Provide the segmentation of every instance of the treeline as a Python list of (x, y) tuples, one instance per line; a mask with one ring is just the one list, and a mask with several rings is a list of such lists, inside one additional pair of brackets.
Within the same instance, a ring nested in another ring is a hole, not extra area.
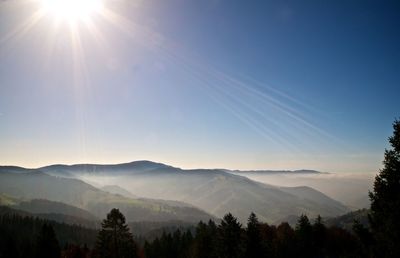
[[(150, 243), (146, 242), (144, 246), (144, 250), (146, 257), (151, 258), (162, 257), (166, 258), (185, 257), (193, 257), (200, 258), (207, 257), (224, 258), (279, 257), (369, 257), (368, 251), (361, 240), (358, 236), (338, 227), (326, 227), (322, 221), (320, 216), (312, 224), (306, 215), (302, 215), (299, 219), (295, 228), (293, 228), (287, 223), (282, 223), (277, 226), (270, 225), (259, 222), (254, 212), (249, 217), (246, 227), (243, 227), (233, 215), (228, 213), (223, 219), (219, 225), (212, 221), (205, 223), (201, 222), (197, 225), (194, 236), (190, 231), (182, 232), (178, 230), (173, 233), (168, 234), (164, 234)], [(355, 230), (359, 233), (358, 227), (363, 227), (359, 224), (355, 224)]]
[[(14, 214), (4, 214), (0, 216), (0, 258), (12, 258), (53, 257), (59, 257), (64, 249), (69, 249), (73, 250), (82, 248), (88, 250), (94, 247), (98, 231), (75, 225), (70, 225), (33, 217)], [(48, 256), (43, 255), (43, 251), (50, 251), (51, 248), (56, 249), (56, 255)]]
[[(255, 214), (251, 214), (246, 225), (242, 225), (232, 214), (228, 213), (218, 225), (212, 219), (207, 223), (199, 222), (195, 229), (191, 228), (187, 230), (178, 229), (172, 232), (165, 233), (151, 241), (146, 241), (140, 246), (129, 231), (123, 215), (117, 209), (113, 209), (102, 223), (102, 229), (98, 231), (73, 225), (69, 225), (27, 216), (5, 214), (0, 216), (0, 258), (48, 257), (55, 258), (94, 258), (98, 257), (111, 258), (115, 257), (180, 258), (189, 257), (193, 258), (212, 257), (218, 258), (255, 257), (370, 257), (362, 236), (364, 228), (359, 224), (355, 224), (355, 231), (360, 234), (353, 234), (338, 227), (326, 227), (319, 216), (313, 223), (304, 215), (300, 217), (295, 228), (286, 223), (275, 226), (259, 222)], [(367, 230), (364, 236), (369, 236)]]

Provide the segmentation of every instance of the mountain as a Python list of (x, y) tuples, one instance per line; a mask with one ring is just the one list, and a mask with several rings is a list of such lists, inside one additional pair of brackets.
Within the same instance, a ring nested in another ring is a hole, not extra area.
[[(343, 212), (345, 212), (349, 209), (343, 208), (343, 204), (314, 189), (310, 187), (305, 186), (301, 186), (299, 187), (280, 187), (279, 189), (285, 192), (290, 193), (297, 196), (298, 197), (305, 200), (309, 200), (314, 202), (322, 207), (324, 207), (324, 205), (329, 204), (329, 209), (334, 208)], [(328, 210), (324, 213), (328, 213), (329, 211)]]
[(87, 164), (65, 165), (52, 165), (40, 168), (40, 170), (50, 175), (65, 177), (70, 177), (74, 178), (77, 176), (77, 172), (80, 173), (84, 171), (85, 174), (102, 175), (109, 176), (111, 171), (113, 173), (110, 175), (128, 175), (134, 173), (143, 173), (158, 170), (162, 170), (164, 171), (173, 170), (177, 168), (160, 163), (143, 160), (141, 161), (136, 161), (128, 163), (116, 164), (112, 165), (98, 164)]
[(352, 228), (355, 220), (359, 221), (361, 224), (368, 228), (369, 228), (369, 224), (368, 215), (371, 211), (368, 209), (361, 209), (359, 210), (350, 212), (340, 216), (332, 218), (327, 218), (326, 221), (326, 225), (331, 226), (337, 226), (345, 229), (352, 232)]
[(113, 194), (117, 194), (123, 196), (131, 198), (136, 198), (138, 197), (132, 194), (132, 193), (125, 189), (116, 185), (107, 185), (100, 188), (102, 190)]
[(198, 169), (186, 170), (148, 161), (138, 161), (116, 165), (98, 165), (94, 164), (72, 165), (59, 165), (40, 168), (40, 170), (52, 175), (56, 175), (60, 177), (67, 177), (78, 178), (88, 182), (99, 184), (103, 182), (121, 187), (136, 195), (148, 198), (165, 199), (180, 201), (194, 205), (218, 217), (222, 216), (230, 211), (244, 223), (252, 210), (261, 220), (268, 222), (274, 222), (291, 215), (297, 216), (304, 213), (312, 217), (319, 215), (324, 216), (337, 216), (350, 211), (346, 206), (311, 188), (285, 188), (256, 182), (245, 177), (233, 174), (223, 169)]
[(18, 204), (21, 200), (17, 198), (13, 197), (3, 193), (0, 193), (0, 206), (10, 206)]
[(332, 198), (344, 204), (353, 210), (355, 210), (369, 207), (370, 203), (367, 191), (372, 190), (375, 176), (375, 173), (296, 173), (282, 173), (246, 172), (230, 171), (230, 173), (245, 176), (250, 179), (261, 183), (277, 185), (290, 187), (307, 186), (319, 191)]
[(3, 194), (0, 194), (0, 206), (2, 206), (4, 211), (5, 207), (19, 212), (17, 213), (25, 215), (27, 214), (44, 219), (48, 219), (68, 224), (73, 224), (85, 226), (91, 228), (98, 228), (100, 224), (100, 219), (95, 216), (86, 210), (75, 207), (74, 206), (59, 202), (55, 202), (43, 199), (34, 199), (30, 200), (22, 199)]
[(32, 199), (34, 200), (24, 201), (12, 206), (13, 207), (20, 210), (30, 212), (30, 213), (41, 214), (49, 213), (58, 214), (56, 213), (63, 214), (69, 216), (77, 217), (85, 219), (91, 221), (99, 221), (100, 219), (86, 210), (75, 207), (74, 206), (65, 204), (61, 202), (56, 202), (43, 199)]
[(191, 222), (197, 222), (200, 220), (214, 219), (214, 217), (199, 209), (190, 205), (181, 202), (139, 198), (134, 199), (106, 192), (96, 188), (78, 179), (57, 177), (46, 174), (38, 170), (29, 170), (25, 173), (20, 173), (8, 172), (6, 168), (0, 167), (0, 193), (4, 193), (11, 196), (28, 200), (31, 199), (46, 199), (51, 201), (60, 202), (83, 209), (93, 214), (99, 218), (104, 218), (109, 211), (113, 208), (119, 208), (124, 214), (128, 221), (140, 221), (144, 220), (155, 221), (160, 221), (179, 220)]
[(18, 215), (27, 217), (31, 217), (49, 220), (70, 225), (76, 225), (86, 227), (86, 228), (97, 229), (100, 227), (100, 219), (92, 220), (85, 219), (77, 216), (68, 215), (60, 213), (51, 213), (47, 212), (41, 213), (32, 213), (28, 211), (19, 209), (21, 207), (15, 206), (0, 206), (0, 215)]
[(11, 207), (0, 205), (0, 216), (9, 216), (11, 217), (13, 215), (25, 216), (29, 216), (34, 217), (31, 213), (11, 208)]
[[(35, 244), (41, 228), (43, 224), (50, 224), (53, 228), (61, 246), (65, 246), (65, 244), (76, 244), (81, 245), (86, 244), (90, 247), (93, 247), (95, 243), (98, 231), (95, 229), (91, 229), (76, 225), (69, 225), (65, 223), (42, 217), (26, 212), (21, 211), (7, 207), (0, 206), (0, 233), (1, 231), (0, 239), (4, 240), (3, 235), (13, 239), (13, 243), (21, 243), (22, 247), (20, 251), (24, 252), (32, 252), (32, 248)], [(28, 255), (26, 254), (20, 257), (32, 257), (32, 255)], [(4, 257), (15, 257), (13, 256), (1, 256)]]
[(312, 170), (303, 169), (301, 170), (226, 170), (226, 171), (231, 173), (240, 175), (241, 174), (248, 174), (246, 175), (252, 174), (256, 175), (269, 174), (293, 174), (327, 174), (329, 173)]

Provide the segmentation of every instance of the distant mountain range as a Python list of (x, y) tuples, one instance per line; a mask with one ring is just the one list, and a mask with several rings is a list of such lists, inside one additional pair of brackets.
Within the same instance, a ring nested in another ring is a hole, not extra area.
[[(27, 170), (23, 173), (21, 169), (17, 171), (7, 169), (10, 167), (0, 167), (0, 193), (15, 197), (14, 202), (16, 198), (28, 201), (28, 203), (18, 202), (16, 204), (18, 209), (30, 207), (29, 212), (40, 208), (41, 203), (36, 200), (32, 202), (32, 199), (45, 199), (51, 201), (46, 203), (48, 206), (44, 209), (50, 213), (51, 211), (64, 210), (66, 206), (63, 207), (58, 203), (61, 202), (65, 205), (70, 205), (80, 209), (86, 210), (98, 218), (104, 218), (109, 211), (115, 207), (119, 208), (125, 215), (128, 221), (161, 221), (178, 220), (194, 222), (201, 220), (205, 221), (209, 219), (214, 219), (215, 217), (189, 204), (175, 201), (159, 200), (140, 198), (129, 198), (124, 196), (103, 191), (88, 184), (78, 179), (58, 177), (49, 175), (39, 170)], [(8, 203), (12, 205), (12, 201), (8, 200)]]
[[(313, 188), (305, 186), (285, 187), (263, 183), (251, 179), (246, 175), (259, 175), (263, 178), (275, 177), (296, 179), (313, 177), (327, 174), (312, 170), (278, 171), (263, 170), (257, 171), (245, 171), (218, 169), (199, 169), (187, 170), (149, 161), (139, 161), (130, 163), (111, 165), (83, 164), (75, 165), (54, 165), (36, 169), (29, 169), (13, 166), (0, 166), (0, 216), (5, 214), (44, 219), (57, 226), (77, 229), (90, 235), (89, 243), (100, 226), (101, 221), (112, 208), (119, 208), (126, 217), (129, 226), (135, 235), (148, 240), (161, 236), (163, 232), (172, 232), (177, 229), (192, 230), (199, 221), (207, 221), (211, 219), (217, 222), (229, 211), (245, 225), (250, 212), (255, 212), (261, 221), (276, 225), (284, 221), (288, 222), (293, 226), (297, 223), (299, 215), (306, 214), (311, 218), (321, 215), (328, 226), (333, 225), (351, 230), (355, 218), (368, 227), (367, 210), (350, 212), (348, 207)], [(72, 225), (79, 225), (86, 228), (77, 227)]]
[(236, 174), (329, 174), (326, 172), (322, 172), (314, 170), (309, 170), (304, 169), (300, 170), (227, 170), (225, 171), (230, 172)]
[[(76, 177), (75, 172), (85, 171), (85, 173), (100, 174), (108, 173), (111, 169), (115, 173), (121, 175), (129, 173), (138, 173), (142, 172), (163, 170), (165, 172), (178, 170), (182, 169), (164, 164), (145, 160), (135, 161), (129, 163), (115, 164), (110, 165), (108, 164), (87, 164), (65, 165), (59, 165), (61, 164), (46, 166), (39, 169), (55, 175)], [(237, 174), (248, 174), (252, 173), (257, 174), (329, 174), (326, 172), (322, 172), (314, 170), (305, 169), (297, 170), (240, 170), (218, 169), (194, 169), (197, 171), (219, 171)], [(19, 167), (9, 167), (16, 171), (23, 171), (23, 168)], [(194, 171), (192, 170), (183, 170), (184, 171)]]
[(230, 173), (243, 176), (261, 183), (265, 183), (290, 187), (299, 186), (307, 186), (319, 191), (332, 198), (341, 202), (353, 210), (355, 210), (370, 207), (370, 202), (368, 192), (373, 189), (373, 182), (375, 177), (375, 173), (333, 173), (305, 172), (309, 170), (301, 170), (299, 171), (291, 171), (287, 172), (283, 171), (270, 172), (266, 171), (230, 171)]
[[(199, 169), (185, 170), (159, 163), (148, 161), (138, 161), (129, 163), (110, 165), (84, 164), (72, 165), (53, 165), (40, 168), (36, 170), (26, 170), (16, 167), (0, 167), (1, 177), (7, 178), (11, 177), (8, 182), (15, 185), (17, 181), (21, 187), (26, 189), (22, 191), (10, 188), (0, 177), (0, 191), (23, 197), (45, 198), (51, 196), (52, 200), (64, 202), (88, 210), (100, 218), (114, 205), (122, 208), (126, 213), (130, 221), (150, 220), (159, 221), (175, 219), (186, 221), (202, 219), (206, 221), (207, 217), (221, 217), (229, 211), (237, 217), (244, 223), (251, 212), (255, 212), (262, 221), (270, 222), (276, 222), (290, 216), (297, 216), (304, 213), (312, 217), (317, 215), (328, 216), (337, 216), (350, 211), (345, 205), (309, 187), (281, 187), (257, 182), (223, 169)], [(292, 173), (320, 173), (315, 171), (305, 170), (300, 170)], [(106, 187), (102, 189), (95, 188), (91, 185)], [(271, 173), (267, 171), (257, 171), (257, 173)], [(274, 172), (273, 173), (290, 173), (287, 171)], [(188, 211), (193, 215), (184, 217)], [(35, 188), (31, 187), (34, 181)], [(61, 193), (58, 188), (64, 189)]]

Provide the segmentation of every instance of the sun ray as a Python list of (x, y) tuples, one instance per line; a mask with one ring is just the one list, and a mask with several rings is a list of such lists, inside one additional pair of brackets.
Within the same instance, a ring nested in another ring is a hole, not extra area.
[(43, 11), (53, 16), (57, 19), (65, 20), (69, 22), (83, 21), (89, 18), (92, 14), (101, 12), (104, 6), (103, 1), (101, 0), (83, 0), (85, 1), (79, 0), (40, 0)]
[[(191, 67), (189, 72), (193, 74), (196, 73), (196, 78), (204, 81), (203, 78), (213, 78), (213, 83), (206, 83), (209, 91), (216, 91), (220, 97), (211, 97), (218, 103), (248, 125), (270, 140), (277, 141), (284, 141), (286, 146), (289, 147), (290, 143), (284, 139), (294, 137), (298, 140), (301, 138), (294, 135), (289, 135), (288, 127), (296, 127), (298, 132), (309, 137), (314, 137), (318, 135), (326, 140), (333, 137), (320, 128), (314, 125), (305, 118), (305, 114), (301, 114), (291, 103), (298, 105), (304, 106), (304, 104), (290, 96), (272, 88), (269, 90), (284, 98), (281, 100), (268, 93), (259, 90), (255, 87), (239, 80), (238, 78), (230, 76), (208, 65), (203, 64), (199, 58), (193, 58), (194, 54), (185, 55), (182, 47), (152, 30), (136, 24), (112, 11), (109, 10), (103, 14), (106, 19), (123, 33), (139, 43), (141, 43), (148, 48), (152, 48), (169, 57), (176, 61), (181, 67), (186, 68)], [(243, 94), (267, 106), (277, 114), (284, 118), (284, 122), (272, 120), (262, 111), (241, 99)], [(279, 128), (281, 135), (277, 135), (266, 125), (274, 125), (275, 128)], [(256, 115), (263, 120), (254, 119), (252, 114)], [(229, 97), (231, 101), (220, 101)], [(156, 44), (148, 44), (153, 41)], [(174, 49), (179, 49), (179, 51), (174, 51)], [(192, 55), (192, 59), (187, 57)], [(237, 107), (241, 107), (239, 112)], [(231, 93), (234, 89), (235, 94)], [(283, 135), (286, 130), (287, 134)]]
[(79, 31), (75, 26), (78, 26), (72, 22), (70, 25), (70, 33), (72, 48), (72, 69), (73, 83), (75, 95), (76, 111), (76, 118), (78, 122), (77, 127), (79, 139), (78, 143), (80, 152), (82, 157), (86, 157), (86, 117), (85, 98), (89, 87), (90, 89), (90, 79), (86, 63), (85, 62), (84, 52)]
[(2, 47), (3, 52), (7, 52), (9, 51), (11, 47), (15, 46), (17, 42), (18, 42), (37, 24), (45, 14), (42, 10), (38, 10), (35, 12), (30, 16), (18, 25), (12, 30), (7, 33), (1, 38), (0, 39), (0, 44)]
[(103, 58), (104, 63), (108, 63), (109, 57), (112, 57), (117, 55), (107, 40), (104, 36), (99, 28), (94, 23), (91, 19), (89, 19), (85, 21), (85, 26), (86, 30), (91, 36), (93, 40), (91, 41), (97, 46), (99, 55)]
[(52, 65), (51, 62), (53, 59), (56, 49), (57, 40), (60, 34), (58, 30), (60, 25), (59, 21), (54, 21), (53, 26), (50, 27), (48, 31), (46, 39), (45, 38), (44, 43), (45, 55), (43, 65), (43, 69), (47, 70), (50, 69), (51, 65)]
[[(81, 131), (84, 131), (85, 120), (83, 99), (85, 94), (91, 90), (90, 74), (85, 59), (85, 51), (80, 34), (84, 28), (88, 32), (107, 63), (108, 56), (116, 55), (101, 30), (91, 19), (91, 15), (96, 15), (117, 29), (125, 36), (139, 45), (152, 51), (157, 51), (160, 57), (165, 57), (175, 63), (190, 75), (194, 77), (204, 85), (204, 91), (213, 100), (231, 113), (242, 122), (271, 142), (283, 145), (287, 148), (295, 149), (292, 139), (299, 141), (305, 141), (312, 138), (324, 141), (334, 139), (331, 135), (312, 123), (313, 110), (301, 109), (297, 107), (307, 105), (290, 95), (270, 86), (258, 88), (259, 83), (245, 81), (240, 79), (212, 66), (192, 51), (186, 51), (185, 47), (148, 27), (136, 23), (115, 11), (104, 6), (101, 0), (89, 0), (101, 4), (96, 7), (82, 4), (79, 0), (40, 0), (42, 4), (41, 8), (16, 28), (0, 40), (0, 45), (11, 40), (18, 40), (26, 33), (46, 14), (53, 15), (55, 27), (50, 29), (46, 42), (47, 55), (45, 60), (50, 60), (54, 51), (57, 32), (57, 24), (63, 23), (63, 28), (69, 28), (71, 40), (73, 84), (77, 100), (77, 115), (82, 126)], [(296, 128), (296, 130), (289, 130), (289, 128)]]

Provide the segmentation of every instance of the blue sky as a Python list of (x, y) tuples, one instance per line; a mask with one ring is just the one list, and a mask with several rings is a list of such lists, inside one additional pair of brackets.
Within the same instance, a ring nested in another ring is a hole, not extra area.
[(34, 167), (55, 163), (113, 163), (144, 159), (158, 161), (185, 168), (282, 169), (310, 168), (331, 172), (373, 172), (380, 168), (393, 120), (399, 116), (400, 70), (400, 7), (397, 1), (200, 1), (190, 0), (104, 1), (103, 12), (91, 14), (89, 21), (76, 21), (73, 26), (66, 20), (57, 21), (53, 15), (41, 12), (41, 1), (9, 1), (0, 2), (0, 155), (0, 163)]

